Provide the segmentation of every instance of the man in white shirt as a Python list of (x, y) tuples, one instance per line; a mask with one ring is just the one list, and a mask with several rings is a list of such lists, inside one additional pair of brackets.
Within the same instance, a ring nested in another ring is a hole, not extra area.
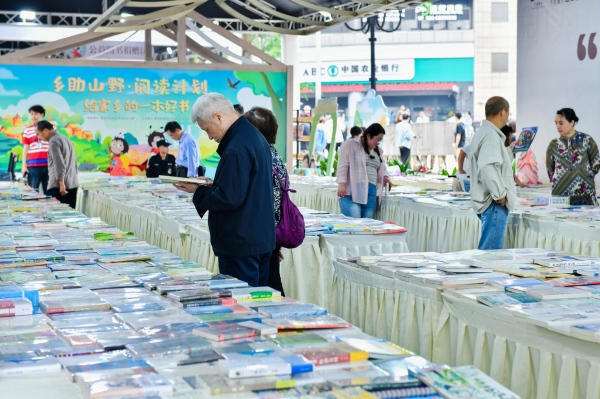
[(515, 208), (516, 196), (515, 184), (513, 178), (511, 150), (504, 146), (505, 136), (500, 129), (507, 124), (509, 116), (509, 103), (503, 97), (492, 97), (486, 102), (485, 109), (486, 118), (482, 123), (472, 140), (468, 154), (471, 170), (471, 203), (481, 222), (481, 236), (478, 248), (483, 250), (490, 249), (502, 249), (507, 227), (509, 212)]
[(420, 111), (419, 115), (416, 120), (416, 123), (429, 123), (430, 120), (429, 117), (425, 115), (424, 111)]

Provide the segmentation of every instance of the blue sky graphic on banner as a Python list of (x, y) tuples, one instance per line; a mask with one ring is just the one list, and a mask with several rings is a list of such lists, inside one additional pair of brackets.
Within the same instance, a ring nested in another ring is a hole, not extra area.
[[(145, 163), (151, 153), (152, 144), (161, 139), (165, 124), (172, 120), (178, 121), (186, 132), (190, 132), (198, 142), (203, 163), (207, 168), (207, 175), (212, 176), (220, 158), (216, 153), (217, 143), (209, 140), (204, 132), (190, 121), (191, 108), (198, 97), (207, 92), (223, 93), (232, 103), (240, 103), (247, 110), (254, 106), (261, 106), (273, 111), (279, 122), (277, 149), (285, 156), (286, 96), (286, 72), (220, 71), (104, 67), (0, 65), (0, 170), (7, 170), (9, 152), (22, 153), (21, 136), (24, 129), (30, 124), (28, 110), (30, 106), (38, 104), (46, 108), (46, 118), (54, 124), (60, 133), (68, 136), (75, 145), (80, 169), (108, 171), (111, 159), (119, 157), (126, 173), (134, 175), (145, 174)], [(116, 145), (111, 151), (111, 143), (115, 137), (123, 138), (129, 144), (129, 151), (119, 154)], [(178, 143), (172, 143), (171, 153), (176, 154)], [(166, 135), (166, 141), (173, 141)]]

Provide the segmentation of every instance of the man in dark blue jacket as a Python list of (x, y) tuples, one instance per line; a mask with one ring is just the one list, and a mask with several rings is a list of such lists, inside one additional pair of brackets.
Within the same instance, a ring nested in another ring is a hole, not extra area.
[(243, 116), (239, 116), (235, 111), (231, 102), (218, 93), (208, 93), (198, 99), (192, 108), (192, 121), (200, 126), (207, 134), (209, 138), (219, 143), (217, 151), (221, 158), (217, 168), (214, 180), (199, 178), (209, 185), (199, 185), (180, 182), (176, 184), (177, 188), (194, 194), (193, 202), (200, 216), (209, 211), (208, 223), (213, 251), (219, 259), (220, 272), (247, 282), (250, 286), (266, 286), (268, 281), (268, 272), (270, 256), (275, 246), (275, 224), (273, 208), (272, 165), (270, 148), (263, 135)]

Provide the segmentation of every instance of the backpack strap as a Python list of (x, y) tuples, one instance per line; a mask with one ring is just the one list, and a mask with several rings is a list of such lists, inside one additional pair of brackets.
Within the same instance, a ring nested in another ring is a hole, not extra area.
[(286, 184), (284, 188), (284, 186), (280, 176), (273, 164), (272, 167), (272, 169), (274, 174), (277, 178), (279, 182), (280, 186), (284, 192), (290, 192), (295, 193), (296, 191), (297, 190), (290, 189), (289, 186), (289, 179), (290, 178), (286, 179)]

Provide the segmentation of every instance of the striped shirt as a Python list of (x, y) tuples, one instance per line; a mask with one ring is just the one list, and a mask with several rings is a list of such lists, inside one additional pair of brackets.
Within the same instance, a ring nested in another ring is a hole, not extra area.
[(48, 142), (43, 141), (39, 140), (36, 134), (36, 130), (35, 125), (31, 125), (24, 130), (22, 137), (22, 145), (29, 145), (29, 149), (27, 157), (27, 167), (46, 167), (48, 164)]

